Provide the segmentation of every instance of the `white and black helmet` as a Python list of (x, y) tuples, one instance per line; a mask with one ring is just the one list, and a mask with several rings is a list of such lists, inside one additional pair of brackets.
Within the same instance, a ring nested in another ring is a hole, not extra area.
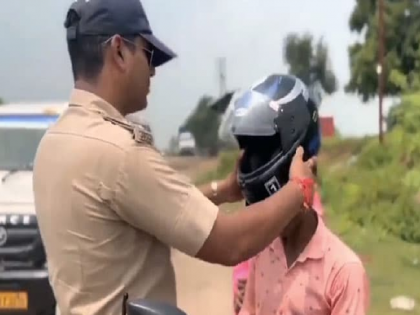
[(234, 113), (232, 123), (232, 132), (237, 140), (240, 147), (244, 152), (239, 171), (238, 178), (248, 204), (259, 202), (274, 193), (287, 183), (291, 160), (298, 146), (302, 146), (305, 151), (305, 160), (318, 154), (321, 144), (321, 137), (317, 104), (310, 97), (306, 85), (299, 79), (290, 75), (273, 74), (259, 81), (237, 98), (234, 105)]

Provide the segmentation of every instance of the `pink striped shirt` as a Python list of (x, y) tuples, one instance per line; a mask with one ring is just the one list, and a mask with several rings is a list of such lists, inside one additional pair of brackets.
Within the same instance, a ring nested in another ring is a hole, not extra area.
[(309, 243), (293, 265), (288, 269), (281, 239), (277, 239), (265, 250), (251, 260), (250, 272), (246, 288), (245, 300), (240, 315), (296, 315), (300, 314), (335, 315), (363, 315), (367, 313), (369, 298), (369, 287), (367, 275), (359, 257), (325, 226), (323, 222), (319, 220), (317, 230)]

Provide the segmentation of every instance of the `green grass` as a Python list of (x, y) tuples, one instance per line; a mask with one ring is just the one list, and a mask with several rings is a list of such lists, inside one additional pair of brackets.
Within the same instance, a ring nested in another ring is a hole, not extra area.
[(331, 138), (323, 140), (322, 146), (319, 158), (319, 165), (327, 165), (331, 163), (335, 163), (341, 160), (346, 160), (353, 155), (358, 155), (366, 143), (372, 138), (370, 137), (363, 138), (348, 138), (344, 139), (336, 138)]
[[(406, 243), (394, 237), (389, 236), (379, 230), (371, 229), (364, 229), (356, 226), (343, 217), (336, 214), (327, 214), (327, 224), (337, 235), (362, 257), (369, 275), (371, 288), (371, 306), (369, 314), (376, 315), (388, 315), (401, 314), (401, 311), (393, 311), (390, 307), (389, 300), (393, 297), (399, 295), (406, 295), (411, 297), (420, 303), (420, 245)], [(420, 308), (418, 305), (411, 314), (420, 314)]]
[[(324, 199), (327, 207), (334, 205), (334, 211), (327, 209), (327, 224), (336, 234), (364, 259), (366, 268), (369, 274), (371, 289), (371, 306), (369, 314), (378, 315), (389, 315), (400, 314), (405, 312), (390, 310), (390, 298), (399, 295), (404, 295), (414, 298), (419, 305), (420, 301), (420, 244), (407, 243), (396, 237), (386, 233), (379, 228), (371, 226), (362, 227), (349, 220), (351, 208), (340, 209), (340, 204), (344, 204), (339, 198), (348, 198), (349, 193), (340, 196), (334, 195)], [(331, 174), (338, 172), (337, 163), (346, 162), (350, 156), (360, 153), (369, 143), (370, 138), (363, 139), (337, 139), (324, 143), (319, 161), (322, 170), (321, 174), (322, 178), (327, 177), (333, 179)], [(409, 314), (420, 314), (420, 307), (418, 304), (414, 311)], [(400, 207), (400, 204), (394, 204), (395, 207)], [(369, 157), (370, 162), (374, 157)], [(399, 188), (391, 187), (390, 190)], [(389, 209), (382, 209), (388, 212)], [(350, 181), (354, 180), (352, 176)]]
[(198, 177), (194, 179), (197, 185), (201, 185), (202, 184), (207, 183), (213, 180), (217, 180), (225, 178), (227, 174), (231, 172), (239, 156), (239, 151), (235, 150), (230, 151), (226, 151), (221, 153), (218, 158), (218, 164), (217, 168), (209, 172), (207, 172), (198, 175)]

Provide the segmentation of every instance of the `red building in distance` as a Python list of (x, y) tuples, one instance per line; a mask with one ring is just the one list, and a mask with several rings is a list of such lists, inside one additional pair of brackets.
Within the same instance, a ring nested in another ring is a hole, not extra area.
[(327, 138), (334, 137), (335, 135), (335, 130), (334, 117), (330, 116), (323, 116), (325, 117), (320, 117), (320, 123), (322, 136), (323, 138)]

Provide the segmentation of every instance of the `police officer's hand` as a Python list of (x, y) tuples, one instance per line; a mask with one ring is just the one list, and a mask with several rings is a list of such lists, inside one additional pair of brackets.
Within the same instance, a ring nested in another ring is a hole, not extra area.
[(243, 152), (241, 152), (236, 162), (235, 167), (232, 173), (228, 175), (226, 179), (221, 182), (220, 188), (220, 192), (223, 196), (223, 201), (226, 202), (231, 203), (240, 201), (244, 198), (240, 187), (238, 181), (238, 172), (241, 159), (242, 158)]
[(314, 172), (316, 168), (317, 164), (316, 158), (314, 157), (305, 162), (303, 160), (304, 151), (302, 147), (299, 147), (296, 152), (291, 164), (291, 166), (289, 172), (289, 177), (292, 178), (314, 178)]

